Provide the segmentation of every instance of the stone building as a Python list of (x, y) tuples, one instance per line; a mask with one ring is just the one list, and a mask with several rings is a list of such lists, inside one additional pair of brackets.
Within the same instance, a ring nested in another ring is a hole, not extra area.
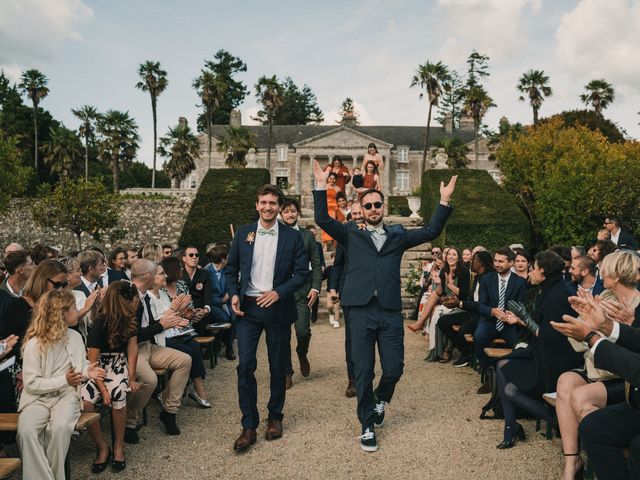
[[(383, 191), (388, 195), (407, 195), (420, 185), (419, 167), (422, 157), (426, 126), (356, 126), (352, 127), (325, 125), (273, 125), (272, 130), (271, 170), (272, 182), (284, 187), (288, 194), (301, 195), (303, 204), (308, 205), (312, 188), (312, 160), (318, 160), (323, 167), (337, 157), (349, 168), (361, 165), (369, 143), (375, 143), (379, 152), (384, 158), (385, 167), (382, 173)], [(440, 139), (458, 137), (469, 147), (469, 168), (487, 169), (498, 182), (500, 173), (494, 161), (489, 159), (489, 152), (485, 140), (481, 139), (479, 161), (476, 165), (473, 152), (474, 142), (473, 120), (463, 118), (459, 129), (453, 130), (451, 120), (440, 127), (431, 127), (429, 145), (435, 145)], [(268, 142), (268, 126), (245, 126), (255, 137), (257, 151), (247, 154), (247, 167), (265, 167)], [(203, 133), (198, 136), (203, 149), (195, 170), (182, 182), (181, 189), (197, 189), (208, 169), (208, 137)], [(225, 168), (225, 155), (216, 150), (217, 139), (228, 125), (214, 125), (213, 130), (211, 168)], [(427, 158), (428, 168), (446, 168), (446, 157), (434, 147)], [(230, 124), (238, 128), (241, 124), (240, 111), (233, 111)]]

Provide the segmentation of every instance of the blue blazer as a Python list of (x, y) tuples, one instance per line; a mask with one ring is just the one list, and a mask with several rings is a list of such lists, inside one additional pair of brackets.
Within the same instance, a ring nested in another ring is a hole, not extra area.
[[(490, 272), (482, 276), (480, 281), (479, 296), (479, 300), (477, 305), (477, 309), (481, 316), (481, 319), (495, 319), (491, 314), (491, 308), (498, 308), (499, 296), (499, 284), (497, 272)], [(511, 273), (506, 287), (505, 296), (505, 309), (509, 300), (514, 300), (522, 302), (527, 288), (526, 280), (514, 273)]]
[[(593, 288), (592, 293), (594, 296), (599, 295), (603, 292), (604, 288), (603, 282), (601, 278), (596, 277), (596, 281)], [(567, 286), (570, 291), (572, 295), (576, 296), (578, 289), (578, 285), (573, 282), (566, 282)]]
[(400, 225), (383, 226), (387, 234), (385, 242), (379, 253), (368, 230), (362, 229), (353, 222), (343, 224), (328, 216), (326, 197), (326, 191), (314, 191), (314, 213), (316, 223), (333, 238), (344, 246), (347, 260), (345, 281), (341, 293), (341, 305), (346, 306), (363, 306), (368, 304), (376, 292), (380, 305), (385, 309), (396, 311), (402, 310), (400, 275), (400, 265), (403, 254), (408, 249), (437, 238), (453, 208), (447, 206), (439, 205), (429, 223), (420, 229), (408, 230)]
[[(310, 274), (308, 257), (300, 233), (292, 228), (279, 224), (279, 231), (273, 282), (274, 289), (280, 297), (275, 305), (275, 316), (282, 321), (293, 323), (297, 320), (297, 313), (294, 295), (307, 281)], [(230, 297), (237, 295), (241, 298), (241, 307), (250, 279), (254, 245), (255, 241), (251, 242), (247, 241), (251, 233), (255, 239), (258, 222), (239, 227), (233, 239), (225, 271), (226, 279), (226, 290)]]
[(212, 310), (209, 318), (215, 322), (225, 322), (232, 321), (234, 316), (231, 309), (230, 298), (226, 303), (228, 310), (228, 314), (223, 307), (226, 304), (222, 301), (226, 292), (226, 267), (221, 270), (221, 275), (219, 281), (214, 266), (210, 262), (204, 269), (210, 274), (211, 296), (210, 305)]

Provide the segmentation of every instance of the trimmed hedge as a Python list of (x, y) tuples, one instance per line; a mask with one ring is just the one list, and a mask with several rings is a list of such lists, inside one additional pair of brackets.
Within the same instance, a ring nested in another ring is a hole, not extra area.
[(408, 206), (408, 199), (404, 196), (390, 196), (388, 199), (389, 215), (407, 217), (411, 216), (411, 211)]
[(431, 216), (439, 201), (439, 186), (441, 181), (447, 183), (452, 175), (459, 175), (452, 203), (454, 210), (448, 220), (444, 231), (434, 244), (439, 245), (452, 245), (463, 248), (481, 245), (491, 251), (515, 243), (530, 245), (531, 235), (529, 223), (525, 215), (516, 202), (515, 198), (502, 189), (486, 171), (466, 169), (447, 169), (426, 171), (422, 178), (422, 194), (421, 215), (427, 221)]
[(200, 252), (204, 255), (206, 244), (214, 242), (225, 242), (230, 243), (231, 239), (229, 225), (233, 224), (235, 229), (244, 224), (249, 223), (256, 220), (255, 199), (255, 193), (259, 187), (270, 182), (269, 172), (265, 169), (213, 169), (209, 171), (203, 180), (193, 202), (179, 240), (179, 246), (184, 247), (191, 245), (197, 246)]

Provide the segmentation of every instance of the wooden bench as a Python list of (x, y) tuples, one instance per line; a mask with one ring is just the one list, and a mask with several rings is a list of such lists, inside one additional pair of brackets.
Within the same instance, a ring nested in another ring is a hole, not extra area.
[(507, 348), (485, 348), (484, 351), (486, 355), (490, 358), (495, 359), (503, 357), (511, 353), (513, 349)]
[(214, 355), (213, 366), (217, 365), (217, 356), (221, 349), (221, 345), (222, 335), (218, 335), (220, 332), (228, 330), (233, 327), (232, 323), (227, 322), (219, 323), (208, 324), (206, 327), (207, 332), (216, 338), (213, 344), (213, 351)]
[(7, 477), (20, 468), (21, 464), (21, 460), (17, 458), (0, 458), (0, 478), (3, 478)]
[(202, 348), (206, 348), (207, 351), (209, 355), (210, 370), (214, 368), (214, 362), (216, 359), (216, 355), (214, 349), (215, 336), (201, 336), (194, 338), (196, 342), (201, 345)]

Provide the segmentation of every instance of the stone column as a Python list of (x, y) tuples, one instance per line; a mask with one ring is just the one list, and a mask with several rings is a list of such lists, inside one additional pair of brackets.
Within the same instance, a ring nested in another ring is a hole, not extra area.
[(295, 159), (296, 179), (295, 192), (298, 194), (302, 194), (302, 183), (301, 160), (301, 156), (296, 154)]
[(359, 167), (358, 159), (358, 155), (353, 155), (352, 158), (352, 169), (358, 167)]

